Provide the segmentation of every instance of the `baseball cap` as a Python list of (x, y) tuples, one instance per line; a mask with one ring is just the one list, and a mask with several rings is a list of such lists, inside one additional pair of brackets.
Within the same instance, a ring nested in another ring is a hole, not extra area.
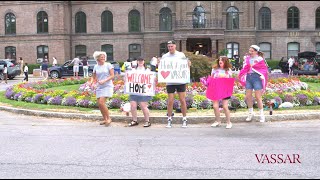
[(168, 40), (167, 44), (175, 44), (177, 43), (173, 40), (169, 41)]
[(259, 52), (260, 48), (259, 46), (255, 45), (251, 45), (250, 48), (252, 48)]

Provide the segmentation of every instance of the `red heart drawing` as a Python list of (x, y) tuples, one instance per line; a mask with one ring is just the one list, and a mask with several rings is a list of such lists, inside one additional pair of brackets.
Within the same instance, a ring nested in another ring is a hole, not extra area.
[(162, 75), (165, 80), (167, 76), (168, 77), (170, 73), (170, 71), (162, 71), (161, 74)]
[(148, 86), (149, 90), (151, 88), (151, 84), (149, 84)]

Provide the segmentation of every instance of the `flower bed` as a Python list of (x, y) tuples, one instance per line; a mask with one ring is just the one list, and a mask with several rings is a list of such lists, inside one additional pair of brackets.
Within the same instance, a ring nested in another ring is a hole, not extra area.
[[(86, 79), (77, 80), (79, 79), (68, 78), (70, 79), (64, 79), (44, 81), (25, 83), (21, 83), (7, 88), (5, 95), (8, 99), (33, 103), (69, 106), (87, 107), (96, 108), (97, 106), (97, 101), (94, 93), (96, 86), (91, 86), (90, 80)], [(281, 78), (270, 78), (267, 88), (267, 92), (263, 96), (263, 101), (265, 104), (269, 100), (275, 100), (279, 105), (285, 102), (290, 102), (295, 106), (316, 105), (320, 105), (320, 92), (313, 92), (309, 90), (307, 84), (295, 77), (291, 78), (279, 77)], [(188, 84), (187, 89), (186, 103), (188, 108), (205, 109), (212, 109), (212, 101), (208, 100), (205, 95), (206, 87), (202, 82), (196, 82)], [(124, 87), (123, 89), (124, 84), (123, 80), (116, 80), (114, 83), (114, 96), (106, 101), (109, 108), (117, 109), (129, 101), (129, 95), (123, 93)], [(156, 94), (149, 103), (149, 108), (152, 109), (163, 110), (167, 108), (167, 102), (168, 96), (166, 92), (166, 87), (164, 83), (158, 83), (156, 87)], [(234, 87), (234, 92), (229, 102), (230, 106), (238, 108), (246, 108), (245, 95), (245, 90), (237, 80)], [(47, 88), (59, 86), (71, 85), (74, 84), (81, 84), (79, 90), (70, 91), (60, 90), (47, 90)], [(178, 95), (175, 94), (174, 109), (180, 109), (180, 104)], [(256, 107), (256, 103), (253, 98), (254, 106)]]

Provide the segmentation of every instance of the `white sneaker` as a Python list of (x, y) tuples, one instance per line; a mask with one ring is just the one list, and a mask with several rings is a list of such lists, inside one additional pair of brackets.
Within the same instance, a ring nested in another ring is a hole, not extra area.
[(213, 127), (217, 127), (221, 126), (221, 122), (215, 122), (210, 126)]
[(187, 121), (188, 120), (184, 119), (182, 124), (182, 128), (186, 128), (187, 126)]
[(246, 119), (247, 122), (252, 121), (252, 120), (254, 116), (254, 114), (253, 113), (249, 113), (248, 117)]
[(262, 115), (260, 117), (260, 122), (263, 122), (261, 123), (265, 122), (265, 117), (266, 116)]
[(168, 119), (168, 123), (166, 127), (167, 128), (171, 128), (172, 126), (172, 122), (171, 124), (172, 120), (173, 119)]
[(231, 129), (232, 128), (232, 124), (231, 121), (228, 125), (227, 123), (226, 129)]

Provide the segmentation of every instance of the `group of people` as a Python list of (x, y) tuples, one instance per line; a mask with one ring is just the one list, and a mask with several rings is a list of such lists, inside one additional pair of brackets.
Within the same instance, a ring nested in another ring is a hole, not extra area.
[[(243, 68), (241, 70), (238, 76), (241, 84), (246, 88), (246, 101), (248, 108), (248, 116), (245, 121), (252, 121), (254, 116), (253, 105), (253, 90), (255, 93), (255, 97), (258, 105), (260, 116), (260, 122), (265, 122), (265, 116), (263, 110), (262, 95), (265, 91), (268, 75), (268, 67), (265, 61), (263, 52), (260, 51), (260, 47), (256, 45), (251, 45), (248, 53), (244, 58)], [(98, 62), (93, 71), (93, 79), (92, 83), (97, 83), (97, 87), (96, 94), (98, 105), (103, 117), (103, 121), (99, 124), (109, 126), (112, 121), (106, 103), (107, 98), (112, 97), (114, 84), (113, 86), (114, 71), (113, 67), (110, 63), (105, 61), (107, 56), (105, 52), (97, 51), (92, 55)], [(166, 83), (166, 89), (168, 94), (167, 115), (167, 128), (171, 128), (173, 119), (173, 110), (174, 94), (177, 92), (181, 106), (182, 118), (182, 127), (187, 127), (186, 83)], [(137, 106), (139, 103), (143, 113), (145, 122), (143, 127), (147, 127), (151, 126), (149, 115), (148, 102), (153, 97), (149, 96), (135, 95), (130, 95), (129, 101), (130, 100), (132, 119), (128, 126), (135, 126), (139, 124), (137, 117)], [(228, 78), (232, 77), (231, 64), (226, 56), (221, 56), (216, 61), (212, 68), (211, 77), (216, 78)], [(229, 97), (222, 99), (213, 101), (213, 105), (215, 117), (215, 122), (210, 126), (215, 127), (219, 127), (221, 124), (219, 101), (221, 100), (225, 115), (227, 124), (225, 128), (229, 129), (233, 127), (230, 118), (230, 112), (228, 106)], [(191, 61), (187, 59), (184, 53), (176, 50), (176, 42), (174, 41), (167, 42), (167, 47), (169, 52), (163, 55), (162, 58), (185, 59), (188, 61), (188, 66), (191, 67)], [(149, 71), (146, 67), (144, 58), (141, 57), (137, 59), (137, 65), (125, 70), (130, 70), (134, 69), (144, 71)], [(161, 59), (157, 58), (157, 64), (152, 64), (156, 66), (159, 64), (160, 60)]]

